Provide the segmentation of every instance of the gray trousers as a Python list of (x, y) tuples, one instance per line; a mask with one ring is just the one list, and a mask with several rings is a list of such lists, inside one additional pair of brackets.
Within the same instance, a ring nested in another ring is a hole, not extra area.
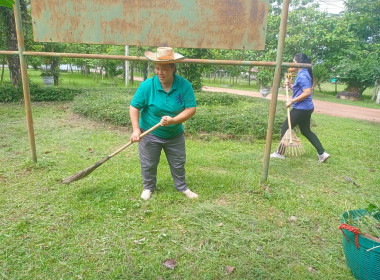
[(143, 137), (139, 143), (139, 153), (144, 189), (148, 189), (152, 191), (155, 189), (157, 180), (157, 167), (159, 163), (162, 149), (163, 149), (170, 167), (171, 173), (176, 189), (182, 192), (188, 189), (185, 179), (185, 169), (186, 155), (184, 134), (182, 133), (170, 139), (160, 138), (150, 133)]

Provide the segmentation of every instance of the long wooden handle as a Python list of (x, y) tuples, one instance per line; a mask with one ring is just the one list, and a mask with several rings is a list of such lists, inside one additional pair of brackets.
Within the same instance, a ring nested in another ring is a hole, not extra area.
[[(120, 148), (110, 155), (108, 157), (110, 158), (114, 156), (129, 146), (133, 143), (135, 143), (130, 141), (129, 142)], [(140, 135), (140, 138), (144, 137), (146, 135), (156, 129), (160, 126), (161, 126), (161, 123), (159, 123), (157, 124), (146, 131)]]
[[(288, 90), (289, 92), (288, 86), (289, 80), (287, 76), (285, 81), (286, 85), (286, 98), (288, 103), (289, 101), (289, 94)], [(291, 131), (292, 128), (291, 127), (290, 110), (288, 106), (287, 109), (288, 122), (289, 130)], [(289, 138), (291, 144), (292, 142), (292, 136), (291, 134), (293, 133), (288, 134), (290, 135)]]

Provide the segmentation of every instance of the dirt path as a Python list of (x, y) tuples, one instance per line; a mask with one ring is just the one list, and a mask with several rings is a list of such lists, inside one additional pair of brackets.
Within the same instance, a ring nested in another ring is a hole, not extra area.
[[(345, 118), (350, 118), (364, 120), (372, 122), (380, 123), (380, 109), (375, 109), (335, 103), (317, 100), (313, 100), (315, 108), (314, 113), (327, 115)], [(263, 98), (259, 92), (240, 90), (225, 88), (221, 88), (204, 86), (202, 89), (203, 91), (216, 92), (222, 92), (255, 97)], [(278, 100), (286, 100), (286, 96), (281, 94), (278, 95)], [(266, 98), (271, 100), (271, 93)]]

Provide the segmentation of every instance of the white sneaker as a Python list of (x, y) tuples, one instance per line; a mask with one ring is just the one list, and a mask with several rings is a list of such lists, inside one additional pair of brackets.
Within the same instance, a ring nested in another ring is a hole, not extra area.
[(152, 193), (153, 192), (148, 189), (144, 189), (141, 195), (141, 197), (143, 200), (147, 200), (151, 198)]
[(319, 158), (319, 162), (322, 163), (326, 161), (330, 156), (331, 155), (326, 152), (325, 151), (322, 155), (318, 155)]
[(188, 189), (182, 193), (188, 198), (193, 199), (198, 197), (198, 194), (197, 194), (193, 192), (189, 189)]
[(271, 154), (270, 157), (270, 158), (274, 158), (285, 159), (285, 156), (278, 153), (279, 152), (275, 152)]

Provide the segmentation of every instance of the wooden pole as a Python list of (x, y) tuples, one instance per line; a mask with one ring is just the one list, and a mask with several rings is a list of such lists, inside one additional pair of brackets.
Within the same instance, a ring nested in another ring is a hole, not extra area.
[(278, 94), (278, 90), (280, 83), (280, 79), (282, 62), (283, 58), (284, 46), (286, 32), (286, 28), (288, 16), (289, 4), (290, 0), (284, 0), (282, 8), (281, 19), (277, 50), (276, 65), (272, 89), (271, 93), (272, 93), (268, 123), (265, 151), (264, 156), (263, 171), (260, 183), (263, 183), (267, 181), (268, 172), (269, 166), (269, 162), (271, 147), (273, 134), (274, 122), (276, 110)]
[(27, 66), (24, 54), (25, 49), (24, 40), (22, 29), (22, 25), (20, 4), (19, 0), (15, 0), (14, 11), (15, 20), (19, 54), (21, 72), (23, 89), (24, 98), (26, 114), (29, 139), (29, 142), (32, 154), (32, 158), (35, 163), (37, 162), (37, 158), (36, 151), (33, 121), (31, 106), (30, 94), (29, 87), (29, 80), (27, 72)]
[[(129, 61), (127, 60), (125, 60), (125, 86), (128, 87), (129, 79)], [(125, 56), (129, 56), (129, 47), (127, 44), (125, 47)]]

